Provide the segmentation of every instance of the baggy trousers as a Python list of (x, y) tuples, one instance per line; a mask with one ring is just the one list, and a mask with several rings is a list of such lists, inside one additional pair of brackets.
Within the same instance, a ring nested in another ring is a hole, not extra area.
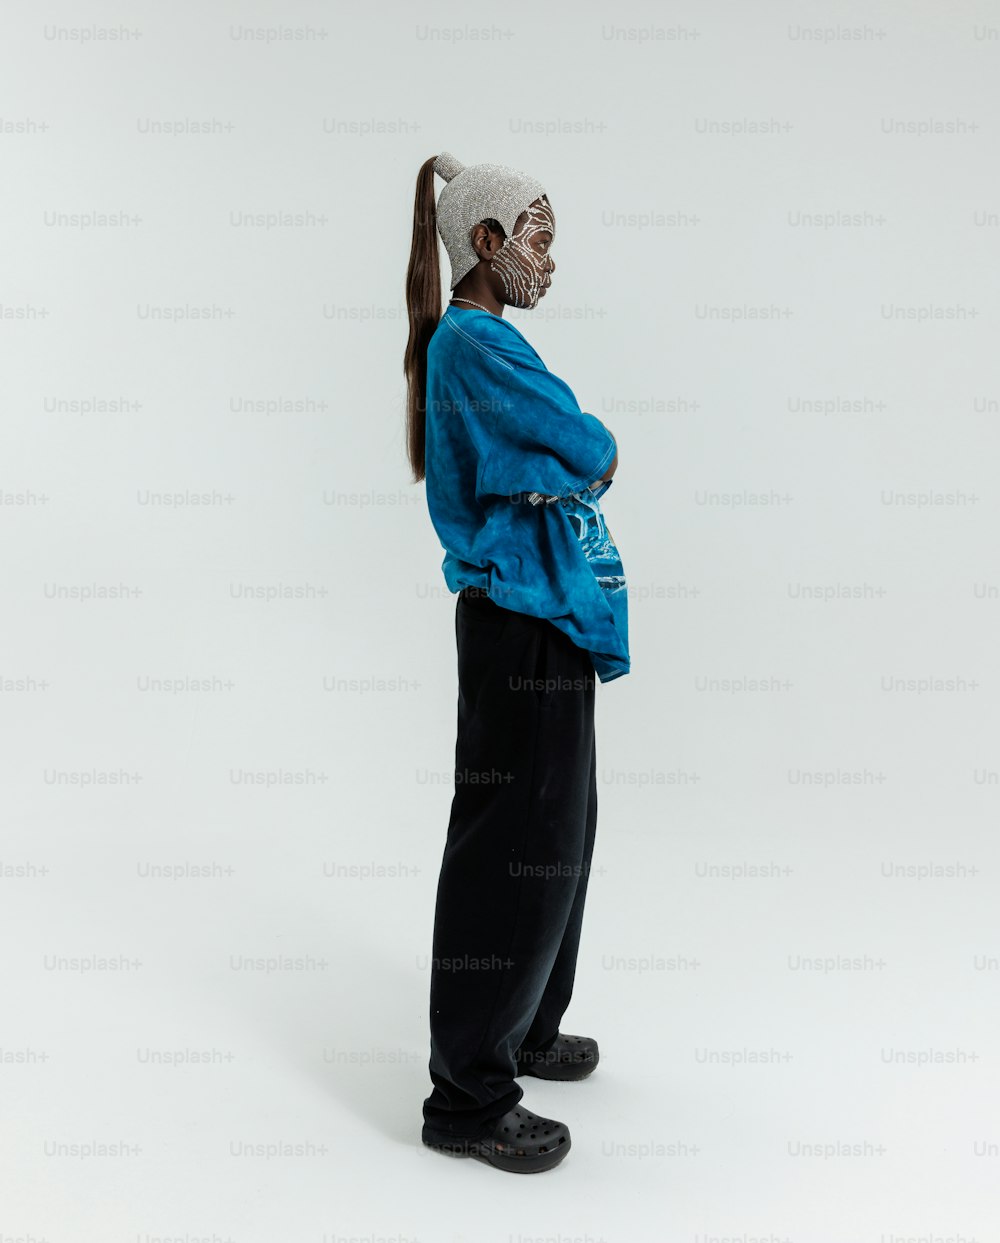
[(595, 671), (588, 655), (550, 622), (499, 607), (480, 588), (461, 591), (455, 608), (459, 693), (454, 795), (437, 890), (430, 978), (430, 1076), (434, 1088), (423, 1104), (425, 1137), (481, 1138), (524, 1094), (515, 1077), (520, 1057), (544, 1053), (553, 1043), (572, 994), (597, 818), (596, 761), (594, 721)]

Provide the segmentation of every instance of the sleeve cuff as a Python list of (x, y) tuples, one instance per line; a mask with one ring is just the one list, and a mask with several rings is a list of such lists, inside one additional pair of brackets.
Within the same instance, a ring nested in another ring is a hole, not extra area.
[(570, 481), (565, 485), (561, 495), (566, 496), (578, 491), (601, 477), (602, 473), (614, 458), (617, 451), (617, 444), (609, 432), (611, 442), (610, 447), (604, 454), (597, 465), (582, 478), (578, 477)]

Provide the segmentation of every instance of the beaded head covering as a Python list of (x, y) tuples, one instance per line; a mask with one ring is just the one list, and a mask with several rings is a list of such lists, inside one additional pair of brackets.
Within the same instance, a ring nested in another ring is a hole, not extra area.
[(471, 244), (469, 231), (479, 222), (492, 218), (499, 222), (508, 238), (512, 237), (518, 216), (546, 192), (544, 186), (529, 175), (501, 165), (491, 164), (465, 166), (448, 152), (442, 152), (435, 160), (434, 171), (446, 181), (437, 202), (437, 228), (450, 258), (452, 273), (449, 289), (454, 289), (458, 283), (480, 260)]

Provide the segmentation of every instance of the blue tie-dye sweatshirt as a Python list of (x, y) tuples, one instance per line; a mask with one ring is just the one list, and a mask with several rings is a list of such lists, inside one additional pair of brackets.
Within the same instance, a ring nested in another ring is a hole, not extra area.
[(549, 620), (589, 655), (602, 684), (629, 672), (627, 589), (620, 557), (598, 503), (612, 481), (588, 486), (603, 475), (617, 453), (613, 436), (595, 416), (583, 412), (569, 386), (550, 371), (517, 327), (484, 310), (447, 308), (430, 342), (428, 352), (426, 437), (426, 492), (430, 519), (446, 553), (442, 567), (450, 592), (466, 586), (485, 588), (496, 605)]

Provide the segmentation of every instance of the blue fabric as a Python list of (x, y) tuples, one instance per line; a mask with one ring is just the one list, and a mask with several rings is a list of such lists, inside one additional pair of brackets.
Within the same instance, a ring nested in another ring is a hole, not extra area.
[(582, 411), (569, 385), (550, 372), (520, 330), (500, 317), (479, 310), (448, 307), (432, 337), (428, 351), (426, 442), (426, 493), (430, 519), (446, 553), (442, 567), (450, 592), (466, 586), (485, 588), (496, 605), (551, 621), (589, 655), (602, 684), (629, 672), (627, 589), (620, 556), (605, 522), (599, 501), (613, 481), (590, 488), (611, 463), (617, 450), (612, 435), (595, 416)]

